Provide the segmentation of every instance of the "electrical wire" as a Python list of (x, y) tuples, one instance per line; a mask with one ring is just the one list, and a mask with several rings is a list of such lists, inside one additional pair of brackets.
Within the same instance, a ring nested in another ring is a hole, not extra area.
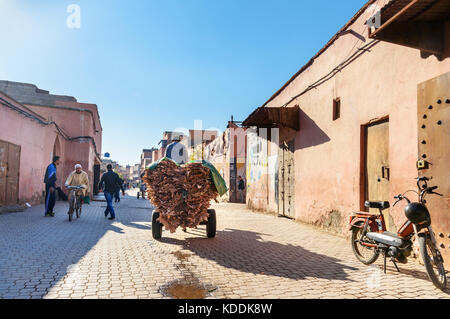
[(381, 41), (376, 40), (372, 40), (372, 41), (360, 48), (348, 58), (342, 62), (326, 75), (321, 78), (315, 82), (311, 84), (304, 90), (292, 98), (287, 102), (280, 107), (285, 107), (291, 103), (299, 97), (305, 94), (311, 90), (316, 88), (322, 84), (333, 78), (336, 74), (340, 72), (347, 66), (355, 60), (366, 52), (370, 51), (371, 48)]
[[(334, 68), (329, 73), (313, 83), (308, 85), (307, 88), (297, 95), (293, 97), (286, 103), (280, 107), (286, 107), (295, 100), (299, 97), (303, 95), (311, 90), (316, 88), (322, 84), (333, 78), (336, 74), (340, 72), (347, 66), (361, 55), (370, 50), (374, 46), (380, 41), (374, 40), (361, 47), (357, 48), (355, 52), (353, 52), (355, 48), (362, 39), (356, 39), (355, 43), (346, 56), (343, 61)], [(357, 32), (357, 34), (362, 34), (367, 26), (364, 23), (361, 32)], [(381, 0), (377, 0), (371, 5), (379, 6)], [(342, 31), (342, 33), (350, 29), (350, 25), (347, 29)]]

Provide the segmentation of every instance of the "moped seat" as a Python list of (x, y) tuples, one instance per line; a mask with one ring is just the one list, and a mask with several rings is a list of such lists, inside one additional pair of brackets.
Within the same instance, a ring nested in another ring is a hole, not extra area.
[(365, 203), (365, 207), (371, 208), (375, 208), (382, 209), (382, 210), (386, 209), (390, 207), (390, 205), (388, 201), (366, 201)]

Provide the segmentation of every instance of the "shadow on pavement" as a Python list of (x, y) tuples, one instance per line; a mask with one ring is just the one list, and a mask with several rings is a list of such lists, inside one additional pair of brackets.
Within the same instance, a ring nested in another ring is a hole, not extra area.
[(352, 281), (348, 276), (345, 270), (357, 270), (356, 268), (350, 267), (339, 263), (340, 260), (306, 250), (303, 247), (289, 244), (282, 244), (271, 241), (264, 241), (261, 237), (262, 234), (256, 232), (233, 229), (226, 230), (217, 232), (217, 237), (213, 239), (201, 238), (187, 238), (184, 240), (180, 240), (172, 238), (162, 238), (161, 242), (180, 245), (185, 249), (190, 251), (202, 258), (212, 260), (224, 267), (255, 274), (261, 274), (282, 277), (292, 279), (303, 279), (306, 277), (311, 277), (334, 280), (341, 280)]
[(67, 203), (58, 202), (55, 208), (56, 217), (44, 217), (42, 205), (36, 206), (23, 213), (8, 213), (0, 215), (0, 298), (8, 299), (15, 298), (42, 298), (50, 291), (53, 286), (67, 276), (72, 268), (101, 240), (107, 232), (114, 232), (118, 234), (125, 234), (120, 224), (148, 230), (149, 228), (135, 222), (150, 222), (150, 214), (131, 214), (125, 211), (128, 205), (124, 205), (116, 210), (117, 219), (113, 223), (104, 217), (104, 209), (101, 202), (91, 202), (91, 205), (84, 205), (82, 215), (80, 219), (75, 218), (73, 222), (68, 222), (67, 209)]
[[(400, 270), (400, 274), (407, 275), (412, 277), (430, 282), (430, 285), (433, 285), (426, 272), (424, 271), (402, 268), (402, 264), (398, 264), (399, 270)], [(395, 266), (387, 264), (387, 272), (397, 272)], [(447, 271), (447, 287), (443, 292), (449, 295), (450, 295), (450, 287), (448, 287), (449, 278), (449, 274)]]

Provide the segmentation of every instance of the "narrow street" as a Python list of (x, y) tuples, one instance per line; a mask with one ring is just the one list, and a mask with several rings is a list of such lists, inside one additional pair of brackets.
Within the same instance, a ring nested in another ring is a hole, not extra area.
[(375, 266), (366, 266), (357, 261), (352, 252), (350, 243), (344, 239), (287, 219), (251, 212), (243, 205), (226, 203), (213, 205), (217, 212), (217, 236), (213, 239), (206, 239), (204, 225), (186, 232), (179, 230), (174, 234), (164, 231), (162, 239), (157, 241), (152, 238), (151, 225), (151, 206), (147, 200), (136, 199), (135, 192), (128, 190), (128, 195), (115, 205), (117, 219), (111, 222), (104, 217), (105, 202), (96, 201), (84, 206), (81, 218), (69, 224), (66, 212), (68, 202), (57, 202), (55, 217), (43, 217), (43, 206), (35, 206), (24, 212), (0, 214), (0, 298), (46, 298), (153, 298), (307, 298), (450, 298), (450, 290), (443, 292), (437, 290), (429, 280), (423, 267), (411, 259), (407, 265), (398, 265), (402, 273), (397, 273), (393, 265), (388, 263), (387, 275), (381, 271), (382, 257), (377, 261)]

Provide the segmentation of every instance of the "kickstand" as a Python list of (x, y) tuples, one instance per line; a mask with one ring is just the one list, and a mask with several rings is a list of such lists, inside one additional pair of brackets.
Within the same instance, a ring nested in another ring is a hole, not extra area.
[(394, 259), (392, 257), (391, 260), (395, 266), (398, 272), (400, 273), (400, 271)]
[(386, 275), (386, 257), (387, 259), (386, 253), (382, 254), (384, 255), (384, 272)]

